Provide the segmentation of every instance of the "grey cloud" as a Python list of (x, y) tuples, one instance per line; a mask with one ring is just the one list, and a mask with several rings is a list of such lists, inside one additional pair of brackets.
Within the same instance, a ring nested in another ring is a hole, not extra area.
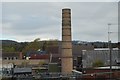
[[(67, 7), (71, 8), (72, 10), (72, 23), (73, 39), (84, 40), (101, 40), (106, 41), (107, 39), (105, 38), (107, 34), (107, 24), (110, 23), (117, 23), (117, 3), (97, 3), (93, 2), (89, 3), (90, 2), (84, 3), (86, 2), (74, 3), (76, 2), (70, 3), (67, 2), (63, 3), (62, 2), (60, 3), (50, 2), (46, 3), (42, 2), (38, 3), (31, 2), (33, 3), (20, 2), (22, 3), (3, 3), (3, 24), (6, 23), (11, 23), (12, 25), (10, 29), (8, 31), (6, 27), (4, 31), (6, 31), (2, 34), (11, 34), (12, 37), (13, 35), (17, 37), (18, 35), (22, 36), (23, 40), (26, 38), (24, 36), (43, 35), (48, 35), (49, 33), (49, 37), (53, 36), (60, 39), (61, 37), (61, 9)], [(19, 15), (23, 18), (20, 20), (18, 20), (14, 21), (5, 16), (9, 16), (11, 14)]]

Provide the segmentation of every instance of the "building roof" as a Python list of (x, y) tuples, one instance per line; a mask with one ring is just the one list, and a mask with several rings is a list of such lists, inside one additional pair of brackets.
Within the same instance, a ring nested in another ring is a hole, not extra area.
[[(110, 69), (110, 66), (107, 66), (103, 67), (97, 67), (93, 69)], [(120, 69), (120, 66), (112, 66), (112, 69)]]
[(13, 72), (15, 73), (13, 74), (24, 73), (31, 73), (32, 71), (32, 69), (30, 68), (14, 68)]
[[(109, 48), (96, 48), (93, 50), (109, 50)], [(117, 48), (112, 48), (112, 50), (120, 50)]]

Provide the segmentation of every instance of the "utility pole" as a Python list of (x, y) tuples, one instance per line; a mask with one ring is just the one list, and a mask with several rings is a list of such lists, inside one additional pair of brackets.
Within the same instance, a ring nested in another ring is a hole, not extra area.
[(109, 23), (108, 26), (108, 42), (109, 54), (110, 66), (110, 80), (112, 79), (112, 44), (110, 38), (110, 34), (113, 33), (119, 33), (117, 32), (111, 32), (110, 30), (110, 26), (113, 25), (118, 25), (116, 24), (115, 24), (111, 23), (113, 24)]
[(108, 43), (109, 53), (109, 57), (110, 63), (109, 61), (110, 67), (110, 80), (112, 79), (112, 47), (110, 37), (110, 32), (111, 34), (110, 29), (110, 25), (113, 25), (109, 23), (108, 26)]
[(110, 80), (112, 79), (112, 48), (111, 41), (108, 42), (109, 46), (109, 54), (110, 56), (109, 55), (110, 61)]

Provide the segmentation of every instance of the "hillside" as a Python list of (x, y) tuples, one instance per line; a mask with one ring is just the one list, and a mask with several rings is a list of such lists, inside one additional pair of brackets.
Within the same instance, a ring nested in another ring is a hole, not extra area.
[(18, 52), (22, 51), (22, 49), (26, 46), (28, 42), (20, 42), (9, 40), (1, 40), (2, 42), (2, 48), (3, 52)]
[[(19, 42), (11, 40), (4, 40), (0, 40), (0, 43), (2, 41), (2, 48), (3, 52), (20, 52), (27, 46), (29, 42)], [(83, 45), (81, 44), (88, 45), (92, 45), (96, 48), (107, 48), (108, 47), (108, 43), (106, 42), (94, 42), (80, 41), (72, 41), (72, 44), (75, 45)], [(43, 44), (40, 45), (39, 43), (39, 45), (44, 47), (45, 46), (44, 43), (47, 43), (48, 46), (48, 43), (51, 43), (50, 41), (39, 41)], [(118, 45), (117, 43), (112, 43), (112, 47), (116, 48)], [(51, 46), (54, 44), (52, 42), (52, 45)], [(51, 44), (49, 44), (49, 45), (50, 45)]]

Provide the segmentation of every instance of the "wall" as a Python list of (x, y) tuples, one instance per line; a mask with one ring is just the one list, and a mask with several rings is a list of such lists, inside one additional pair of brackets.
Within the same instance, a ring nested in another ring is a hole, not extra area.
[(36, 65), (40, 63), (40, 61), (43, 61), (48, 62), (48, 60), (3, 60), (2, 63), (2, 65), (10, 63), (14, 63), (16, 65), (20, 65), (25, 62), (29, 63), (31, 65)]

